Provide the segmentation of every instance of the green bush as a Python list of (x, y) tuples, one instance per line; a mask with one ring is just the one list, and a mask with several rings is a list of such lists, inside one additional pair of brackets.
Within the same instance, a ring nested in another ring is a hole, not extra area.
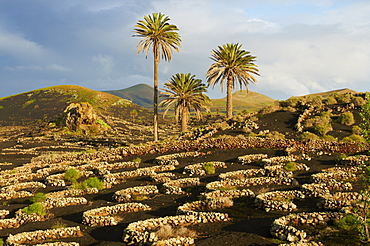
[(212, 162), (209, 162), (202, 164), (202, 168), (204, 169), (207, 174), (214, 174), (215, 172), (215, 168), (213, 163)]
[(132, 161), (136, 163), (141, 163), (142, 159), (141, 161), (141, 158), (137, 158), (139, 157), (135, 158), (132, 160)]
[(43, 205), (39, 202), (36, 202), (27, 207), (23, 208), (22, 211), (23, 212), (29, 215), (32, 214), (36, 214), (41, 216), (45, 216), (47, 212)]
[(64, 177), (64, 179), (69, 181), (72, 182), (72, 183), (77, 181), (77, 179), (81, 177), (81, 173), (77, 170), (73, 168), (69, 168), (71, 169), (66, 170)]
[(337, 229), (347, 231), (357, 232), (358, 233), (360, 229), (360, 224), (359, 220), (356, 215), (350, 214), (346, 214), (345, 216), (338, 220), (336, 220), (334, 221), (334, 225)]
[(340, 103), (347, 104), (351, 102), (352, 95), (348, 93), (344, 94), (337, 94), (336, 97), (337, 102)]
[(315, 134), (316, 133), (322, 136), (326, 135), (327, 133), (333, 130), (332, 125), (329, 123), (325, 124), (317, 125), (314, 127)]
[(356, 96), (357, 97), (353, 97), (351, 101), (354, 105), (358, 107), (363, 106), (366, 102), (364, 98)]
[(340, 115), (339, 120), (340, 124), (347, 125), (347, 126), (352, 125), (355, 123), (355, 120), (352, 112), (345, 112)]
[(314, 140), (320, 139), (320, 137), (313, 133), (309, 132), (306, 132), (302, 133), (302, 134), (300, 138), (301, 141)]
[(81, 182), (77, 182), (73, 183), (71, 187), (74, 189), (80, 189), (95, 188), (99, 190), (105, 189), (104, 188), (105, 186), (103, 181), (96, 177), (91, 177)]
[(87, 186), (90, 188), (98, 188), (96, 189), (100, 190), (104, 189), (105, 186), (103, 180), (102, 182), (99, 178), (95, 177), (90, 177), (90, 178), (84, 181), (85, 183), (86, 181)]
[(291, 97), (284, 101), (281, 101), (279, 102), (281, 107), (291, 107), (295, 108), (297, 106), (299, 99), (300, 98), (295, 97)]
[(324, 104), (327, 105), (337, 104), (337, 100), (332, 96), (330, 96), (326, 98), (325, 97)]
[(326, 141), (338, 141), (338, 139), (331, 135), (326, 135), (322, 136), (322, 140), (323, 139)]
[(4, 239), (0, 238), (0, 246), (3, 246), (4, 244)]
[(67, 226), (65, 223), (58, 221), (54, 223), (53, 224), (51, 227), (53, 229), (55, 229), (66, 228)]
[(289, 171), (296, 171), (297, 169), (297, 167), (296, 162), (289, 162), (284, 165), (284, 170)]
[(343, 159), (347, 157), (348, 156), (344, 153), (342, 153), (338, 156), (337, 160), (340, 161), (344, 160)]
[(362, 132), (363, 131), (361, 127), (357, 125), (356, 125), (352, 127), (352, 133), (358, 135), (360, 135)]
[(285, 139), (285, 135), (282, 133), (280, 133), (276, 131), (271, 131), (273, 132), (270, 132), (266, 134), (266, 138), (275, 139)]
[(343, 142), (364, 142), (366, 141), (365, 138), (360, 135), (354, 134), (351, 135), (342, 139)]
[(323, 102), (322, 104), (322, 98), (319, 96), (315, 96), (317, 97), (313, 98), (311, 102), (312, 106), (318, 107), (322, 106)]
[(33, 203), (42, 202), (46, 200), (47, 198), (47, 196), (43, 193), (39, 192), (41, 193), (36, 193), (32, 198), (31, 196), (30, 201)]

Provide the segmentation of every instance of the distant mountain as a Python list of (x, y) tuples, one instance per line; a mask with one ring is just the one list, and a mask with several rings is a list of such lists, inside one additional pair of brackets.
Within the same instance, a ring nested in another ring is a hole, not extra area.
[(123, 89), (119, 90), (115, 90), (103, 91), (105, 92), (122, 98), (130, 100), (134, 103), (137, 104), (142, 107), (147, 108), (152, 108), (153, 106), (153, 100), (154, 96), (153, 87), (146, 84), (139, 84)]
[(104, 116), (114, 116), (126, 120), (132, 119), (130, 112), (134, 109), (139, 112), (138, 117), (147, 118), (149, 111), (132, 102), (110, 94), (93, 90), (79, 86), (73, 85), (59, 85), (35, 90), (11, 96), (0, 98), (0, 126), (19, 125), (25, 125), (44, 122), (45, 123), (58, 119), (62, 114), (64, 109), (72, 102), (90, 102), (97, 114)]
[[(244, 110), (248, 112), (254, 112), (259, 110), (272, 104), (275, 100), (269, 97), (259, 93), (251, 91), (244, 90), (240, 90), (233, 93), (233, 110), (237, 112), (244, 111)], [(219, 108), (220, 112), (226, 112), (226, 96), (225, 98), (219, 99), (212, 99), (213, 106), (211, 107), (211, 111), (215, 111)]]

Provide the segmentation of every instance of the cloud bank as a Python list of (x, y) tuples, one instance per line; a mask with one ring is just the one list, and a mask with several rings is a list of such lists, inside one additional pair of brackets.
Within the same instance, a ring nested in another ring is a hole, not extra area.
[[(239, 43), (253, 55), (257, 56), (257, 63), (261, 74), (256, 85), (250, 85), (249, 89), (277, 99), (284, 99), (293, 96), (343, 88), (349, 88), (359, 91), (370, 91), (370, 15), (370, 2), (365, 0), (344, 1), (336, 0), (317, 1), (287, 0), (273, 1), (269, 0), (253, 1), (232, 0), (227, 2), (220, 0), (187, 1), (171, 0), (137, 1), (101, 0), (70, 0), (61, 2), (54, 0), (26, 1), (22, 0), (2, 0), (0, 6), (0, 97), (58, 84), (75, 84), (98, 90), (122, 89), (138, 83), (152, 84), (153, 64), (151, 53), (147, 58), (143, 53), (137, 54), (137, 44), (141, 39), (132, 37), (134, 25), (146, 15), (156, 12), (162, 12), (171, 18), (170, 22), (178, 26), (182, 40), (180, 53), (174, 52), (172, 62), (161, 61), (159, 68), (160, 83), (164, 82), (176, 73), (192, 73), (206, 83), (205, 74), (212, 62), (209, 58), (211, 50), (226, 43)], [(209, 90), (209, 97), (220, 98), (225, 96), (218, 87)]]

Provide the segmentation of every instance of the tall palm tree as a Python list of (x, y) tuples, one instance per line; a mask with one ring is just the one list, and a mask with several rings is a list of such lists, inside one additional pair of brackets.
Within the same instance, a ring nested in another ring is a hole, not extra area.
[(144, 38), (137, 44), (138, 49), (137, 53), (144, 52), (145, 51), (147, 57), (150, 47), (154, 55), (154, 113), (153, 117), (154, 133), (154, 141), (158, 141), (158, 65), (160, 61), (160, 57), (167, 61), (171, 61), (173, 49), (179, 51), (181, 39), (177, 31), (179, 30), (176, 25), (172, 25), (167, 22), (171, 19), (170, 18), (160, 13), (153, 13), (152, 15), (144, 16), (144, 20), (139, 20), (135, 26), (134, 33), (135, 31), (134, 37), (140, 37)]
[(223, 90), (225, 80), (226, 81), (227, 87), (227, 104), (226, 108), (227, 112), (227, 118), (232, 118), (232, 92), (238, 83), (240, 90), (244, 84), (248, 88), (249, 83), (256, 83), (257, 81), (255, 77), (251, 74), (259, 75), (257, 65), (254, 64), (256, 57), (250, 55), (250, 52), (241, 49), (241, 45), (237, 43), (235, 44), (231, 44), (227, 44), (220, 46), (218, 46), (218, 50), (212, 50), (211, 52), (212, 56), (210, 57), (214, 62), (207, 71), (206, 76), (208, 84), (213, 87), (218, 83), (222, 84), (221, 85), (221, 90)]
[(181, 118), (181, 131), (183, 132), (187, 131), (188, 116), (189, 116), (191, 110), (193, 110), (199, 118), (202, 117), (200, 113), (202, 109), (209, 109), (211, 102), (208, 96), (203, 93), (207, 91), (207, 86), (201, 82), (203, 81), (195, 78), (195, 75), (179, 73), (172, 76), (170, 80), (166, 83), (164, 83), (165, 88), (161, 93), (165, 99), (159, 104), (167, 109), (164, 113), (165, 116), (170, 108), (174, 107), (175, 111), (176, 121)]

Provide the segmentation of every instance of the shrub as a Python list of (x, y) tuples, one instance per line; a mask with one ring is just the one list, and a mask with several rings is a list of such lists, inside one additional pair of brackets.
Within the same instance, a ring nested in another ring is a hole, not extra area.
[(276, 111), (281, 110), (281, 106), (280, 106), (279, 102), (277, 102), (272, 105), (268, 106), (264, 108), (259, 111), (260, 114), (266, 114), (271, 113)]
[(161, 240), (163, 240), (171, 238), (180, 236), (181, 237), (195, 237), (197, 236), (196, 232), (188, 229), (184, 227), (174, 228), (170, 225), (169, 224), (165, 224), (155, 233), (157, 237)]
[(77, 182), (73, 183), (71, 187), (74, 189), (80, 189), (95, 188), (99, 190), (105, 189), (104, 188), (105, 186), (103, 181), (96, 177), (91, 177), (81, 182)]
[(337, 100), (332, 96), (328, 96), (330, 97), (325, 98), (324, 102), (326, 106), (327, 105), (337, 104)]
[(340, 230), (356, 232), (359, 232), (360, 228), (360, 223), (357, 217), (358, 216), (356, 216), (352, 214), (346, 214), (345, 216), (338, 220), (335, 220), (334, 222), (334, 226)]
[(297, 169), (296, 162), (289, 162), (284, 165), (284, 170), (289, 171), (296, 171)]
[(367, 102), (361, 97), (355, 96), (357, 97), (353, 97), (351, 101), (356, 107), (358, 107), (362, 106)]
[(219, 189), (220, 191), (227, 190), (235, 190), (239, 189), (235, 186), (227, 186), (223, 187), (220, 187)]
[(297, 106), (299, 99), (300, 98), (295, 97), (291, 97), (284, 101), (281, 101), (280, 104), (281, 107), (293, 107), (293, 108)]
[(319, 96), (315, 96), (317, 97), (313, 98), (311, 102), (312, 106), (318, 107), (322, 106), (322, 98)]
[(300, 138), (301, 141), (314, 140), (320, 139), (320, 137), (313, 133), (309, 132), (306, 132), (302, 133), (302, 134)]
[(275, 139), (285, 139), (285, 135), (282, 133), (280, 133), (276, 131), (271, 131), (273, 132), (270, 132), (266, 134), (266, 138)]
[(343, 124), (349, 126), (349, 125), (353, 125), (355, 122), (354, 117), (352, 112), (345, 112), (340, 115), (339, 120), (340, 124)]
[(207, 174), (214, 174), (215, 172), (215, 168), (213, 163), (212, 162), (209, 162), (202, 164), (202, 168), (204, 169)]
[(0, 238), (0, 246), (3, 246), (4, 244), (4, 239)]
[(31, 196), (30, 201), (33, 203), (42, 202), (46, 200), (47, 196), (43, 193), (39, 192), (41, 193), (36, 193), (32, 198)]
[(327, 141), (338, 141), (338, 139), (331, 135), (326, 135), (322, 136), (322, 140), (323, 139)]
[(354, 134), (351, 135), (342, 139), (343, 142), (364, 142), (366, 141), (365, 138), (360, 135)]
[(356, 125), (352, 127), (352, 133), (358, 135), (360, 135), (362, 132), (362, 128), (360, 126)]
[(341, 153), (338, 157), (338, 159), (337, 157), (338, 161), (342, 161), (343, 159), (347, 157), (347, 156), (345, 153)]
[(81, 173), (77, 170), (73, 168), (69, 168), (71, 169), (66, 170), (64, 177), (64, 179), (69, 181), (72, 182), (72, 183), (77, 181), (77, 179), (81, 177)]
[(110, 125), (107, 124), (107, 123), (100, 119), (97, 119), (96, 122), (102, 127), (106, 129), (112, 128), (110, 126)]
[(53, 224), (51, 227), (53, 229), (67, 228), (66, 227), (68, 226), (66, 224), (60, 221), (58, 221), (54, 223)]
[(137, 158), (139, 157), (135, 158), (132, 160), (132, 161), (136, 163), (141, 163), (142, 159), (141, 161), (141, 158)]
[(338, 103), (343, 103), (341, 104), (346, 103), (344, 104), (350, 103), (351, 99), (351, 95), (347, 93), (348, 94), (343, 94), (335, 93), (335, 99), (336, 99)]
[(104, 188), (105, 186), (103, 180), (102, 182), (99, 178), (95, 177), (90, 177), (89, 179), (85, 180), (86, 184), (88, 188), (95, 188), (99, 190), (105, 189)]
[(315, 133), (316, 133), (322, 136), (326, 135), (328, 132), (333, 130), (332, 125), (330, 123), (326, 124), (316, 125), (314, 128)]
[(46, 210), (42, 204), (38, 202), (36, 202), (27, 207), (23, 208), (22, 211), (23, 212), (29, 215), (32, 214), (36, 214), (41, 216), (45, 216), (46, 214)]

